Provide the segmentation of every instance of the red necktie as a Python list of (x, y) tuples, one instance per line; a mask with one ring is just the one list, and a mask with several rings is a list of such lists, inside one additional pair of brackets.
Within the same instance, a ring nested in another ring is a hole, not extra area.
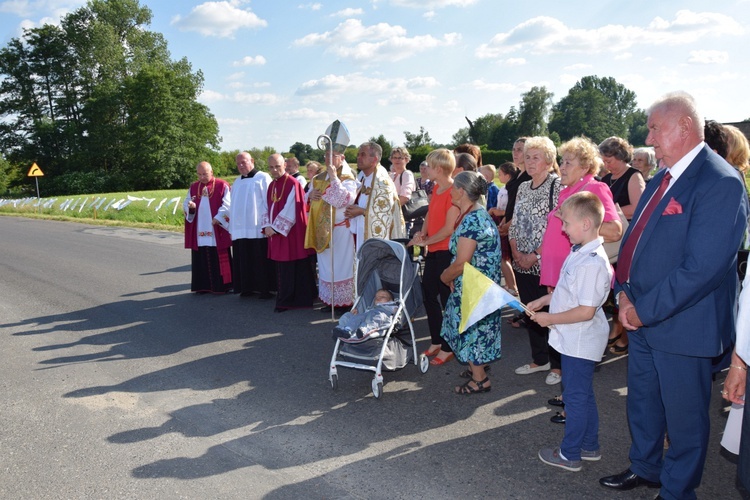
[(616, 276), (617, 280), (620, 284), (626, 283), (629, 278), (632, 259), (639, 240), (650, 217), (663, 196), (669, 185), (670, 180), (672, 177), (668, 170), (663, 177), (659, 187), (649, 201), (629, 235), (627, 241), (623, 244), (618, 257)]

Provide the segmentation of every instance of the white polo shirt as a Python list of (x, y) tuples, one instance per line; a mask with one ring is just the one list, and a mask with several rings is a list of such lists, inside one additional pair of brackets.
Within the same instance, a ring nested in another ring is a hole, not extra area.
[(553, 292), (549, 308), (551, 313), (563, 312), (581, 305), (597, 308), (594, 317), (590, 320), (578, 323), (554, 325), (550, 325), (549, 344), (559, 352), (568, 356), (595, 361), (601, 360), (607, 341), (609, 326), (602, 308), (609, 293), (613, 272), (602, 244), (604, 240), (600, 237), (580, 247), (574, 246), (563, 265), (557, 286)]

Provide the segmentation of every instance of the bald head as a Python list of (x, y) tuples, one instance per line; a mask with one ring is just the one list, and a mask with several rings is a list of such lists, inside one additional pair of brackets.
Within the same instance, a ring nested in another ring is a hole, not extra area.
[(213, 178), (213, 173), (212, 166), (207, 161), (202, 161), (197, 165), (196, 170), (199, 181), (204, 184), (210, 182)]

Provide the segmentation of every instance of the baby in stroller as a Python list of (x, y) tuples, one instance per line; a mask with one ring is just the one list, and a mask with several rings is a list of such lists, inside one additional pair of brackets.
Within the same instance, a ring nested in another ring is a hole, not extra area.
[(388, 328), (394, 315), (397, 311), (398, 305), (390, 291), (386, 289), (381, 289), (376, 292), (372, 307), (359, 314), (356, 308), (342, 315), (337, 326), (333, 328), (333, 338), (349, 343), (358, 343), (380, 336), (384, 330)]

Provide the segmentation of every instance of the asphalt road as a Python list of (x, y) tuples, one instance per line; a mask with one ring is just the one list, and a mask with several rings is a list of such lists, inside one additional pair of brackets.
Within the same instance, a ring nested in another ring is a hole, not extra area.
[[(559, 443), (564, 426), (548, 422), (555, 410), (545, 402), (560, 391), (544, 384), (544, 373), (518, 377), (512, 370), (529, 361), (526, 331), (503, 325), (503, 358), (492, 368), (492, 392), (468, 397), (451, 394), (462, 367), (455, 361), (422, 375), (415, 365), (385, 375), (384, 395), (379, 401), (371, 396), (369, 372), (339, 369), (339, 391), (333, 392), (326, 377), (333, 346), (330, 319), (316, 310), (273, 314), (273, 302), (229, 296), (198, 295), (189, 293), (190, 259), (178, 234), (0, 216), (0, 340), (2, 344), (0, 426), (0, 498), (92, 498), (364, 498), (630, 499), (655, 497), (655, 489), (613, 493), (598, 486), (598, 478), (626, 469), (629, 437), (625, 415), (625, 357), (605, 361), (596, 374), (603, 459), (575, 474), (543, 465), (536, 456), (540, 447)], [(735, 466), (719, 454), (720, 435), (725, 423), (719, 392), (720, 378), (715, 384), (710, 448), (699, 498), (740, 498), (734, 487)], [(421, 351), (429, 345), (426, 323), (422, 316), (415, 323)]]

